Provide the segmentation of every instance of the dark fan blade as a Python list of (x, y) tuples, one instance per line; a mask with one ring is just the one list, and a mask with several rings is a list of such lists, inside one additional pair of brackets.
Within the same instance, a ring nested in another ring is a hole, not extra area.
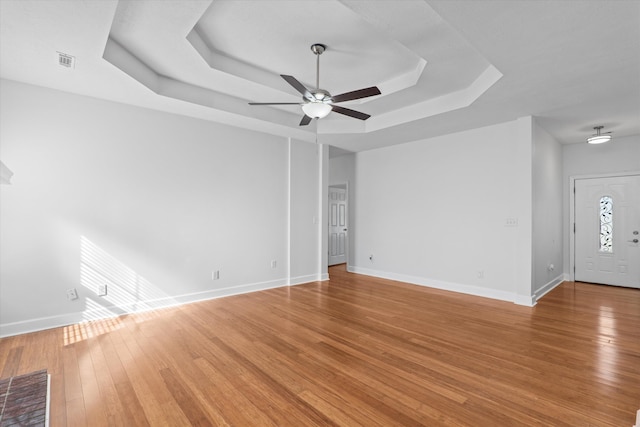
[(348, 116), (362, 120), (367, 120), (370, 116), (370, 115), (350, 109), (338, 106), (332, 105), (332, 111)]
[(305, 86), (300, 83), (297, 79), (292, 76), (286, 75), (281, 75), (282, 78), (286, 81), (306, 98), (308, 99), (312, 99), (312, 95), (311, 94)]
[(312, 118), (306, 115), (304, 115), (300, 122), (299, 126), (305, 126), (309, 124), (312, 120)]
[(278, 102), (264, 103), (250, 102), (249, 105), (300, 105), (303, 103), (287, 102)]
[(336, 103), (368, 97), (377, 95), (381, 94), (380, 90), (374, 86), (367, 88), (358, 90), (337, 95), (332, 97), (332, 102)]

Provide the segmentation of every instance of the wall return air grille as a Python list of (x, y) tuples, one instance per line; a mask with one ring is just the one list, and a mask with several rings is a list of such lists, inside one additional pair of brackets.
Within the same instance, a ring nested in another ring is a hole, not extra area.
[(58, 61), (59, 65), (68, 68), (75, 68), (75, 57), (61, 52), (57, 52), (58, 54)]

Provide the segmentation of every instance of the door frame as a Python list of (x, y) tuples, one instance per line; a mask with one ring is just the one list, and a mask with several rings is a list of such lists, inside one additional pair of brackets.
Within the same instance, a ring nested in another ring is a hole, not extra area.
[(575, 245), (575, 203), (575, 181), (582, 179), (591, 179), (615, 177), (626, 177), (640, 175), (640, 171), (628, 171), (624, 172), (610, 173), (601, 174), (573, 175), (569, 177), (570, 181), (569, 186), (569, 222), (568, 226), (569, 232), (569, 281), (575, 281), (575, 256), (576, 252)]
[[(347, 233), (347, 238), (345, 242), (345, 255), (347, 270), (349, 266), (349, 255), (351, 235), (352, 226), (351, 221), (350, 214), (351, 206), (350, 202), (350, 198), (349, 181), (346, 182), (340, 182), (328, 185), (327, 198), (327, 208), (329, 208), (329, 202), (328, 197), (329, 189), (332, 188), (344, 189), (346, 192), (346, 211)], [(330, 246), (329, 237), (330, 239), (329, 233), (327, 228), (327, 232), (325, 237), (327, 240), (327, 268), (329, 265), (329, 250)], [(327, 224), (329, 227), (330, 216), (331, 215), (327, 215)]]

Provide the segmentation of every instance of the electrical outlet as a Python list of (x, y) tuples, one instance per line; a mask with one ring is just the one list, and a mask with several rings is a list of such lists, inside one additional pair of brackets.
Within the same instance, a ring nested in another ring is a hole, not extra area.
[(484, 270), (479, 270), (477, 273), (477, 278), (480, 279), (484, 279)]
[(212, 271), (212, 280), (219, 280), (220, 278), (220, 270), (214, 270), (216, 271)]
[(77, 291), (75, 288), (71, 288), (66, 290), (67, 299), (71, 301), (74, 300), (78, 299)]
[(272, 260), (271, 263), (271, 268), (274, 268), (274, 270), (277, 266), (277, 262), (276, 260)]
[(107, 296), (107, 284), (100, 284), (98, 287), (98, 296)]

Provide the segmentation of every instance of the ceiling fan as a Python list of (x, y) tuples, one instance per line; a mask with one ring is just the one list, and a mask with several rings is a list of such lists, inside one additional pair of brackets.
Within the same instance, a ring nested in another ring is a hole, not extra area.
[(260, 103), (252, 102), (248, 105), (301, 105), (304, 115), (299, 125), (302, 126), (308, 125), (314, 118), (318, 119), (326, 117), (331, 111), (361, 120), (367, 120), (370, 115), (334, 104), (381, 94), (380, 90), (375, 86), (344, 93), (334, 96), (324, 89), (320, 89), (319, 82), (319, 59), (321, 54), (326, 50), (326, 46), (322, 44), (313, 44), (311, 47), (312, 52), (316, 55), (316, 89), (310, 90), (308, 89), (294, 77), (289, 75), (281, 75), (282, 78), (294, 88), (303, 95), (303, 102), (280, 102)]

